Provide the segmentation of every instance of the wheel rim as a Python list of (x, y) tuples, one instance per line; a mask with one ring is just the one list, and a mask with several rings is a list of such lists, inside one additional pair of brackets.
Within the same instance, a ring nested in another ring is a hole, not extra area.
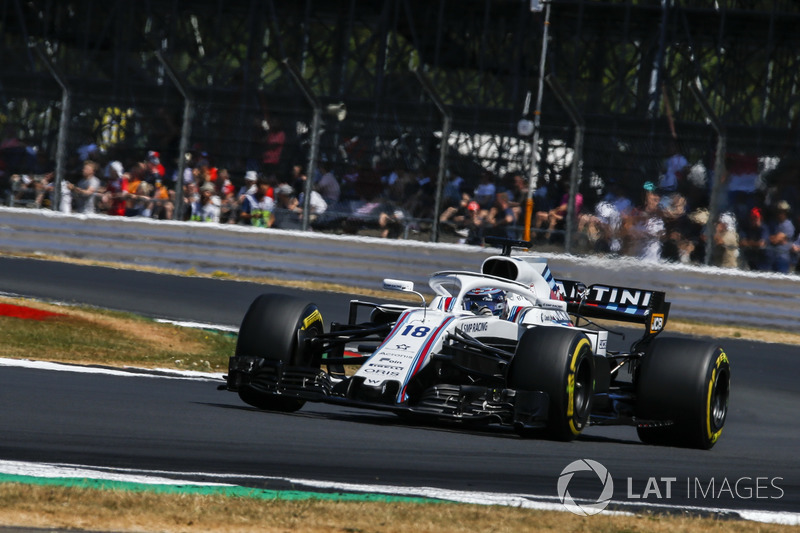
[(588, 359), (583, 359), (580, 363), (575, 375), (575, 387), (573, 395), (573, 411), (576, 419), (583, 419), (588, 415), (590, 397), (592, 393), (591, 370)]
[(721, 370), (715, 382), (710, 405), (711, 413), (711, 422), (715, 431), (721, 429), (726, 419), (729, 393), (729, 373), (726, 368), (725, 370)]
[(307, 366), (312, 364), (311, 356), (307, 352), (304, 345), (305, 340), (315, 337), (325, 332), (320, 322), (315, 322), (306, 329), (302, 329), (302, 320), (297, 327), (293, 350), (293, 356), (291, 359), (291, 364), (299, 366)]

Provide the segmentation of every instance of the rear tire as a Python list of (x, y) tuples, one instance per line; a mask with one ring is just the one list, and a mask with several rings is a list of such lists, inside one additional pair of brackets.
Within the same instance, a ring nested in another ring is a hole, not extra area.
[(671, 420), (671, 425), (648, 427), (637, 427), (637, 432), (643, 443), (658, 445), (666, 445), (706, 449), (712, 448), (721, 435), (727, 414), (730, 389), (730, 367), (727, 355), (718, 344), (691, 339), (669, 338), (655, 339), (643, 357), (639, 368), (636, 386), (637, 396), (636, 417), (643, 420)]
[[(263, 294), (253, 301), (243, 319), (239, 332), (235, 354), (260, 357), (268, 361), (279, 361), (292, 366), (312, 366), (312, 356), (302, 350), (303, 340), (324, 332), (322, 317), (316, 305), (294, 297), (275, 294)], [(239, 396), (245, 403), (260, 409), (287, 412), (297, 411), (305, 404), (305, 400), (262, 392), (245, 384), (239, 391)]]
[(594, 385), (594, 363), (590, 340), (583, 333), (568, 328), (554, 327), (536, 327), (526, 331), (521, 337), (508, 372), (508, 384), (511, 389), (530, 391), (543, 391), (548, 395), (549, 403), (547, 425), (543, 431), (522, 427), (516, 431), (523, 437), (533, 437), (541, 435), (547, 438), (565, 441), (576, 439), (589, 421)]

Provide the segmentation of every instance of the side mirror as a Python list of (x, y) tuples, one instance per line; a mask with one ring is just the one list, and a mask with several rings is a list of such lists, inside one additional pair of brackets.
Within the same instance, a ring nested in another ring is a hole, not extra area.
[(410, 281), (391, 279), (383, 279), (383, 289), (388, 290), (404, 292), (414, 292), (414, 283)]
[(387, 278), (383, 280), (383, 289), (388, 290), (412, 293), (420, 297), (422, 303), (422, 307), (426, 309), (426, 301), (424, 295), (414, 290), (414, 283), (410, 281), (391, 279)]

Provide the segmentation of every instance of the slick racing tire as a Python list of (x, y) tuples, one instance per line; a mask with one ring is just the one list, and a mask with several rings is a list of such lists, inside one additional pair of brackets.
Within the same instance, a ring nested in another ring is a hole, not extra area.
[[(636, 428), (641, 441), (648, 444), (677, 446), (704, 449), (712, 448), (721, 435), (727, 414), (730, 389), (730, 365), (727, 355), (719, 345), (693, 339), (659, 338), (654, 340), (642, 358), (636, 381), (637, 402), (636, 417), (648, 424)], [(659, 421), (665, 421), (668, 425), (659, 425)]]
[[(312, 362), (310, 355), (302, 352), (303, 340), (324, 332), (321, 314), (316, 305), (294, 297), (275, 294), (263, 294), (253, 301), (243, 319), (239, 331), (235, 354), (261, 357), (268, 361), (279, 361), (292, 366), (311, 366)], [(244, 386), (239, 391), (240, 398), (246, 403), (260, 409), (285, 412), (295, 412), (305, 404), (305, 400), (261, 392), (250, 386)]]
[(528, 330), (521, 337), (508, 372), (508, 387), (518, 390), (545, 392), (549, 397), (548, 417), (544, 431), (521, 427), (516, 431), (523, 437), (542, 436), (557, 440), (567, 441), (575, 439), (585, 427), (589, 420), (594, 386), (594, 361), (590, 341), (583, 333), (568, 328), (539, 326)]

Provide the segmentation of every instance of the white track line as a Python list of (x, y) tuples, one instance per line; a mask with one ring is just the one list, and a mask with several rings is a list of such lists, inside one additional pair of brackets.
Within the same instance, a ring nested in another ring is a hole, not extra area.
[(76, 365), (53, 362), (22, 359), (0, 358), (0, 367), (13, 367), (66, 372), (115, 376), (124, 377), (142, 377), (166, 379), (200, 380), (207, 381), (222, 381), (224, 373), (213, 373), (194, 371), (186, 371), (170, 369), (144, 369), (132, 367), (123, 367), (125, 370), (119, 370), (108, 367), (99, 367)]
[[(13, 475), (55, 478), (84, 478), (159, 485), (234, 486), (226, 483), (192, 481), (186, 478), (199, 477), (206, 479), (233, 479), (253, 480), (262, 482), (277, 481), (293, 486), (300, 486), (321, 490), (343, 492), (379, 494), (410, 497), (422, 497), (469, 504), (511, 506), (537, 510), (566, 512), (564, 505), (559, 502), (558, 497), (528, 494), (510, 494), (442, 489), (433, 487), (410, 487), (334, 482), (330, 481), (257, 475), (129, 469), (80, 465), (36, 463), (0, 460), (0, 473)], [(800, 513), (767, 511), (750, 509), (737, 509), (659, 504), (612, 500), (610, 504), (630, 508), (655, 509), (738, 516), (745, 520), (793, 526), (800, 525)], [(602, 514), (631, 515), (629, 511), (606, 511)]]

